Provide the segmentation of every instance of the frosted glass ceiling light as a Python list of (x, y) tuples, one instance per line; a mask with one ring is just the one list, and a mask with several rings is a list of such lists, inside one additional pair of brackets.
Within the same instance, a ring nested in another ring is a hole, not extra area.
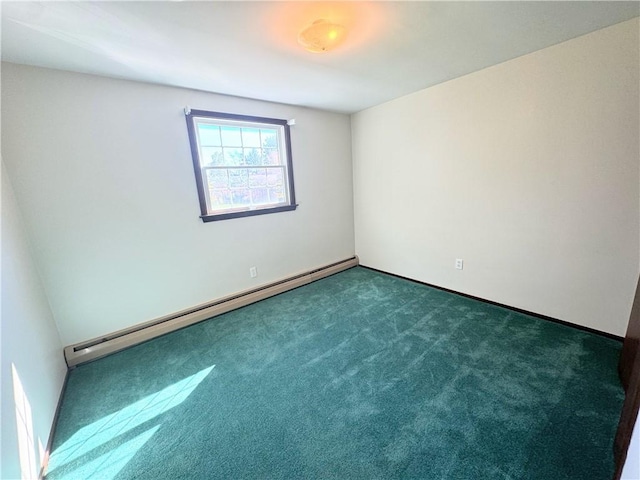
[(315, 21), (314, 23), (300, 32), (298, 36), (298, 43), (310, 52), (319, 53), (331, 50), (341, 44), (346, 36), (346, 28), (339, 25), (333, 24), (328, 21), (320, 19)]

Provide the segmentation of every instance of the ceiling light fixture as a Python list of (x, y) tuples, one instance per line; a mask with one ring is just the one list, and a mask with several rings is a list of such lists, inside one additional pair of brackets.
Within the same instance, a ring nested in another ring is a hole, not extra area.
[(308, 51), (316, 53), (326, 52), (333, 49), (343, 42), (346, 35), (346, 28), (340, 25), (333, 24), (326, 20), (321, 19), (314, 22), (298, 34), (298, 43)]

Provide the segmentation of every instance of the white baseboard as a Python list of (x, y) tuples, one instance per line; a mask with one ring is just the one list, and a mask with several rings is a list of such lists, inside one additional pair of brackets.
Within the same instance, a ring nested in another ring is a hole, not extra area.
[(182, 328), (284, 292), (312, 282), (358, 265), (358, 256), (328, 265), (250, 290), (245, 291), (168, 315), (96, 338), (63, 348), (67, 366), (72, 367), (85, 363)]

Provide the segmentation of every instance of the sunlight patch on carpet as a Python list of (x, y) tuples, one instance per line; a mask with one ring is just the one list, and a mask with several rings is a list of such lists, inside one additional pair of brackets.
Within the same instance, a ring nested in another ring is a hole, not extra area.
[(124, 408), (100, 419), (80, 429), (52, 453), (48, 470), (48, 475), (63, 466), (96, 452), (102, 447), (108, 444), (113, 444), (113, 446), (93, 460), (81, 462), (81, 467), (62, 478), (87, 478), (99, 474), (100, 478), (113, 478), (148, 440), (160, 426), (159, 424), (130, 440), (124, 440), (123, 436), (134, 429), (170, 410), (183, 402), (207, 376), (215, 368), (215, 364), (179, 381)]

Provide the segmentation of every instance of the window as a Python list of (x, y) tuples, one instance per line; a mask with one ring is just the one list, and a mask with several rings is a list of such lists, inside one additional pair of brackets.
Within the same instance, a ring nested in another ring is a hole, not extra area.
[(296, 208), (293, 181), (289, 126), (285, 120), (195, 110), (191, 110), (186, 117), (201, 210), (201, 217), (204, 222), (247, 216), (293, 210)]

